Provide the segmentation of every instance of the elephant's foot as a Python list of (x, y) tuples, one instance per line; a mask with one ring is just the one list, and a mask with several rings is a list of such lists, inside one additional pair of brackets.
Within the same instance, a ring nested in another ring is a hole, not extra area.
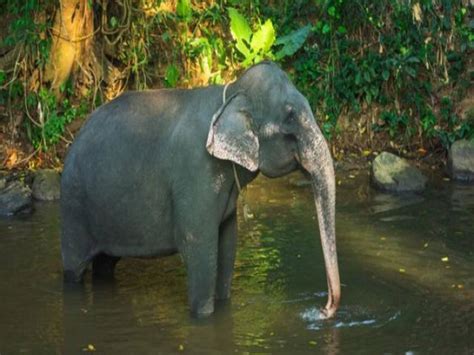
[(204, 318), (208, 317), (212, 314), (214, 313), (214, 301), (213, 299), (209, 299), (203, 303), (199, 302), (199, 304), (197, 305), (193, 305), (191, 309), (191, 313), (193, 317), (200, 318)]
[(64, 270), (63, 275), (63, 277), (64, 283), (71, 284), (77, 284), (82, 283), (84, 271), (79, 271), (79, 272), (71, 270)]

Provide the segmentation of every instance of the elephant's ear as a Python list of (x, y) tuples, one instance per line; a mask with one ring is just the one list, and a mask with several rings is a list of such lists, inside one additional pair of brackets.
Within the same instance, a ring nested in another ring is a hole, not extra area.
[(228, 99), (217, 112), (213, 116), (207, 140), (206, 147), (209, 153), (215, 157), (220, 159), (232, 161), (242, 166), (251, 171), (256, 171), (258, 167), (258, 160), (259, 144), (258, 139), (252, 129), (252, 119), (249, 101), (243, 93), (238, 93)]

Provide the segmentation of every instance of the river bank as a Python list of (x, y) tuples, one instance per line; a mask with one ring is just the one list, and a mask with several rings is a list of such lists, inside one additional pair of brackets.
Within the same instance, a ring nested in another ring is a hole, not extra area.
[[(460, 181), (469, 183), (474, 181), (474, 141), (458, 141), (453, 147), (448, 156), (444, 159), (438, 155), (429, 154), (413, 159), (407, 159), (388, 152), (366, 151), (361, 155), (354, 153), (348, 153), (341, 159), (335, 160), (336, 176), (336, 184), (341, 185), (346, 179), (354, 179), (359, 175), (368, 175), (373, 189), (395, 194), (414, 193), (423, 193), (427, 185), (435, 188), (450, 182)], [(61, 167), (58, 163), (55, 169), (22, 169), (0, 170), (0, 215), (9, 216), (28, 213), (32, 212), (33, 200), (46, 201), (59, 200)], [(304, 185), (309, 183), (302, 178), (294, 183)]]

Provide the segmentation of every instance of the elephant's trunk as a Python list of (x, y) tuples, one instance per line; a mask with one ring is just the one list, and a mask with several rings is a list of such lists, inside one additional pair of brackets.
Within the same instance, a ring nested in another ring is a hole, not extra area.
[(303, 123), (304, 129), (299, 142), (299, 159), (301, 164), (310, 174), (312, 178), (312, 184), (319, 225), (320, 235), (324, 257), (327, 277), (328, 289), (328, 301), (325, 308), (322, 311), (325, 318), (329, 318), (334, 315), (339, 305), (341, 292), (336, 247), (335, 222), (335, 176), (333, 163), (327, 143), (311, 115), (311, 117), (304, 117)]

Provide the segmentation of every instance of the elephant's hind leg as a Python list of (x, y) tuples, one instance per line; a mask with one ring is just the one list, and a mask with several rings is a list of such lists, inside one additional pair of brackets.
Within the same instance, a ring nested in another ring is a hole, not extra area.
[(114, 275), (115, 266), (120, 259), (120, 257), (110, 256), (103, 253), (99, 253), (93, 260), (92, 269), (94, 278), (105, 279), (112, 279)]
[(83, 277), (88, 265), (95, 255), (94, 248), (94, 244), (93, 240), (82, 223), (74, 219), (72, 220), (62, 214), (62, 230), (61, 247), (64, 275), (64, 281), (68, 283), (77, 283), (82, 282)]
[(84, 274), (90, 261), (90, 257), (86, 255), (82, 255), (80, 254), (74, 255), (74, 252), (65, 251), (63, 250), (63, 266), (64, 270), (63, 272), (64, 282), (69, 283), (78, 283), (82, 282)]
[(64, 281), (68, 283), (77, 283), (82, 282), (83, 276), (92, 257), (91, 253), (89, 248), (84, 248), (82, 244), (76, 248), (74, 244), (69, 243), (63, 239), (62, 248), (62, 254), (64, 274)]

